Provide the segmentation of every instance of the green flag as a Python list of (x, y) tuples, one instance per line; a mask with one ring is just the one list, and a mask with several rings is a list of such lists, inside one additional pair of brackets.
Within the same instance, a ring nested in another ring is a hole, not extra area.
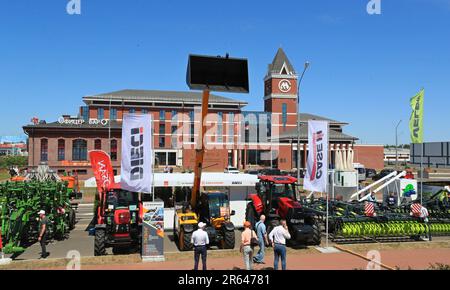
[(424, 93), (423, 88), (418, 94), (411, 99), (410, 104), (412, 109), (412, 113), (410, 119), (410, 127), (411, 143), (423, 143), (423, 115)]

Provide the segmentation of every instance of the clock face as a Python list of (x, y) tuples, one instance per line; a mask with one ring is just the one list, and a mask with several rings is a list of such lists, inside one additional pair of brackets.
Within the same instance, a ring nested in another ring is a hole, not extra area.
[(290, 81), (285, 79), (284, 79), (279, 82), (278, 86), (281, 92), (286, 93), (290, 91), (292, 86)]

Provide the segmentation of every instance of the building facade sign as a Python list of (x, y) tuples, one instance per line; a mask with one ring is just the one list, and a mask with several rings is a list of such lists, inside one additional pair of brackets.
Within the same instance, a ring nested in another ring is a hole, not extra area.
[(109, 120), (107, 119), (89, 119), (87, 123), (84, 119), (65, 119), (64, 117), (60, 117), (58, 120), (58, 123), (68, 125), (82, 125), (86, 123), (90, 125), (99, 125), (106, 126), (109, 124)]

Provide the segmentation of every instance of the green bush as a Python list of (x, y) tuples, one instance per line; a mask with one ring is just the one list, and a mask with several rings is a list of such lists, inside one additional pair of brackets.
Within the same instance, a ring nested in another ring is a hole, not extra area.
[(0, 156), (0, 169), (7, 169), (12, 166), (18, 166), (19, 168), (27, 166), (28, 162), (28, 158), (25, 156)]

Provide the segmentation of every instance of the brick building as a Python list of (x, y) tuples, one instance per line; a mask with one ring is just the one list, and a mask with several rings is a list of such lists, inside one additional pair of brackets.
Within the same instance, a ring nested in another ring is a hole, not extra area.
[[(121, 153), (121, 123), (124, 113), (151, 114), (153, 122), (153, 136), (156, 164), (161, 167), (167, 165), (187, 169), (193, 169), (197, 133), (200, 127), (201, 92), (185, 92), (142, 90), (123, 90), (114, 92), (83, 97), (84, 106), (80, 107), (78, 116), (63, 115), (56, 122), (48, 123), (44, 121), (24, 126), (23, 129), (28, 136), (29, 158), (29, 167), (35, 167), (43, 160), (60, 173), (76, 171), (87, 178), (92, 176), (88, 155), (89, 150), (100, 149), (110, 153), (115, 171), (119, 173)], [(290, 170), (296, 167), (296, 139), (297, 85), (298, 75), (283, 50), (280, 47), (264, 78), (264, 111), (245, 111), (246, 102), (211, 94), (209, 108), (210, 112), (207, 123), (208, 129), (206, 136), (207, 149), (205, 157), (205, 171), (222, 171), (228, 165), (244, 169), (269, 166), (277, 167), (283, 170)], [(343, 133), (345, 123), (309, 114), (301, 114), (301, 164), (304, 169), (307, 155), (307, 128), (306, 124), (309, 119), (323, 119), (330, 121), (330, 134), (331, 152), (337, 148), (352, 148), (356, 138)]]

